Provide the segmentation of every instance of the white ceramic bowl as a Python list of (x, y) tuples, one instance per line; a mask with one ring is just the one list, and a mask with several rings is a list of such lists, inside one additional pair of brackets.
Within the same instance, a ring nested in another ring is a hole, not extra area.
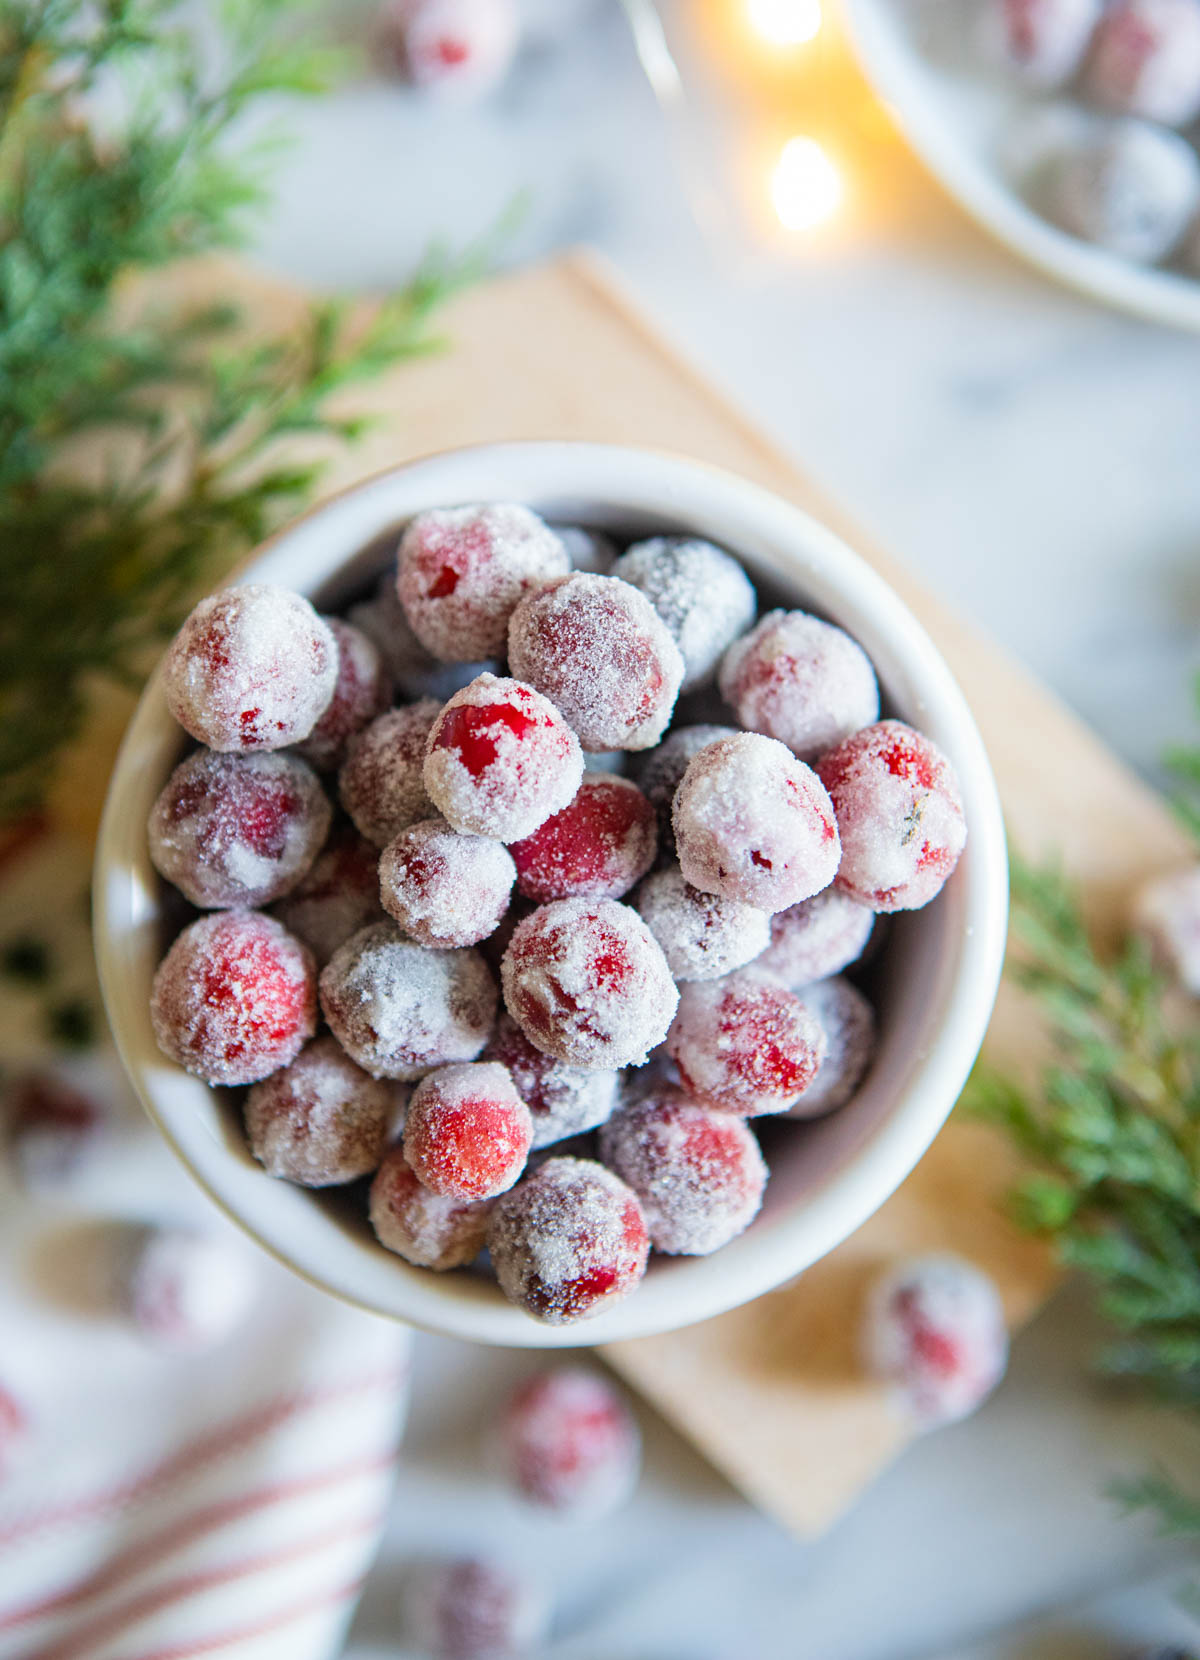
[(641, 535), (660, 530), (696, 532), (734, 550), (771, 598), (822, 611), (857, 637), (874, 660), (889, 709), (927, 732), (951, 756), (960, 778), (969, 830), (968, 849), (941, 896), (928, 910), (896, 919), (881, 963), (879, 1056), (854, 1102), (826, 1121), (778, 1127), (772, 1134), (772, 1174), (763, 1211), (745, 1234), (711, 1258), (657, 1258), (635, 1294), (593, 1319), (562, 1328), (543, 1326), (506, 1302), (490, 1279), (466, 1272), (439, 1275), (409, 1266), (377, 1245), (360, 1213), (335, 1193), (316, 1194), (268, 1177), (247, 1152), (234, 1098), (187, 1075), (158, 1052), (148, 1013), (151, 979), (162, 948), (162, 891), (147, 854), (145, 826), (150, 807), (182, 749), (181, 733), (167, 711), (157, 676), (151, 680), (126, 735), (112, 779), (96, 857), (95, 918), (100, 975), (111, 1025), (126, 1068), (155, 1123), (203, 1188), (255, 1239), (306, 1279), (370, 1311), (469, 1339), (527, 1347), (568, 1347), (653, 1334), (716, 1315), (790, 1279), (839, 1244), (881, 1205), (914, 1166), (948, 1115), (981, 1043), (997, 989), (1006, 931), (1006, 861), (1000, 809), (985, 752), (965, 701), (931, 641), (890, 588), (840, 540), (804, 513), (733, 475), (658, 453), (598, 445), (550, 442), (497, 445), (446, 453), (387, 472), (318, 507), (275, 538), (242, 574), (242, 579), (284, 584), (334, 607), (362, 588), (392, 555), (401, 525), (422, 508), (480, 500), (520, 499), (550, 518)]

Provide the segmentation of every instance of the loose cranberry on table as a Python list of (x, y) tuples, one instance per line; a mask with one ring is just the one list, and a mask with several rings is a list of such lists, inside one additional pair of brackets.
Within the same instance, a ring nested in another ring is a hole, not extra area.
[(419, 1180), (404, 1156), (403, 1147), (394, 1147), (388, 1152), (372, 1180), (369, 1199), (369, 1219), (380, 1243), (409, 1263), (441, 1272), (471, 1264), (483, 1249), (491, 1201), (466, 1202), (435, 1194)]
[[(18, 1076), (6, 1086), (0, 1108), (3, 1119), (3, 1133), (12, 1167), (22, 1187), (33, 1194), (50, 1191), (73, 1175), (102, 1140), (107, 1115), (100, 1102), (56, 1073), (40, 1072)], [(0, 1464), (2, 1460), (2, 1433), (0, 1429)]]
[(398, 922), (406, 934), (424, 946), (439, 949), (477, 944), (495, 931), (506, 912), (516, 872), (513, 858), (501, 842), (489, 837), (456, 833), (441, 819), (426, 819), (406, 829), (387, 845), (379, 861), (380, 895), (384, 909)]
[(516, 865), (518, 890), (526, 897), (539, 903), (576, 896), (622, 898), (653, 865), (658, 844), (655, 810), (637, 786), (624, 778), (604, 773), (585, 773), (576, 795), (567, 806), (544, 821), (531, 835), (511, 845), (511, 853)]
[(545, 1323), (559, 1325), (595, 1315), (633, 1290), (645, 1273), (650, 1245), (641, 1208), (631, 1188), (602, 1165), (574, 1157), (550, 1158), (495, 1202), (489, 1221), (487, 1244), (500, 1285), (508, 1299)]
[(717, 979), (757, 959), (770, 939), (771, 918), (764, 911), (720, 895), (701, 892), (686, 881), (678, 867), (670, 867), (645, 878), (632, 901), (662, 949), (671, 972), (677, 981)]
[(338, 672), (332, 699), (309, 735), (296, 747), (303, 758), (322, 771), (340, 766), (350, 739), (387, 708), (391, 698), (391, 685), (380, 650), (368, 635), (341, 618), (325, 616), (323, 620), (332, 632), (338, 648)]
[(1114, 0), (1100, 18), (1085, 68), (1084, 89), (1096, 101), (1117, 112), (1174, 127), (1187, 126), (1200, 112), (1200, 0)]
[(677, 854), (684, 877), (695, 887), (773, 912), (787, 908), (827, 887), (837, 873), (840, 855), (839, 834), (827, 790), (815, 773), (778, 741), (751, 732), (706, 745), (692, 758), (675, 795), (673, 817)]
[(519, 1495), (538, 1508), (572, 1520), (597, 1520), (619, 1508), (632, 1495), (640, 1472), (641, 1452), (638, 1427), (618, 1390), (599, 1373), (576, 1367), (561, 1367), (531, 1376), (515, 1390), (503, 1409), (493, 1439), (500, 1468)]
[(381, 849), (409, 825), (433, 815), (434, 809), (424, 786), (423, 771), (427, 739), (440, 710), (432, 698), (384, 713), (351, 740), (338, 779), (339, 800), (363, 837)]
[(366, 925), (384, 919), (379, 898), (378, 849), (350, 827), (335, 831), (309, 871), (286, 896), (272, 907), (272, 914), (312, 951), (317, 965), (322, 967), (343, 943)]
[(660, 852), (673, 855), (675, 848), (672, 809), (675, 794), (691, 760), (700, 750), (718, 739), (738, 736), (737, 728), (714, 724), (680, 725), (667, 732), (660, 745), (635, 757), (634, 778), (654, 808), (658, 819)]
[(323, 1036), (310, 1043), (292, 1063), (250, 1088), (245, 1105), (245, 1124), (251, 1151), (269, 1174), (312, 1188), (348, 1183), (374, 1171), (380, 1163), (402, 1098), (395, 1085), (373, 1078), (353, 1062), (333, 1037)]
[(518, 1660), (537, 1651), (550, 1623), (547, 1602), (539, 1589), (506, 1566), (477, 1556), (422, 1563), (409, 1576), (403, 1603), (403, 1620), (407, 1642), (426, 1660)]
[(760, 970), (774, 975), (793, 991), (836, 974), (861, 957), (872, 934), (876, 913), (834, 886), (770, 918), (770, 943), (755, 964)]
[(376, 31), (379, 50), (389, 68), (423, 92), (453, 99), (470, 99), (485, 94), (500, 82), (510, 66), (517, 44), (519, 17), (514, 0), (385, 0), (378, 15)]
[(858, 643), (838, 627), (802, 611), (776, 611), (767, 614), (752, 631), (732, 644), (722, 660), (719, 677), (721, 694), (734, 710), (744, 728), (782, 741), (802, 760), (809, 761), (879, 717), (879, 692), (872, 663)]
[(681, 691), (690, 691), (712, 680), (723, 652), (753, 621), (756, 609), (756, 592), (741, 565), (728, 554), (705, 540), (682, 537), (657, 537), (632, 545), (614, 564), (611, 575), (637, 588), (650, 601), (677, 643), (685, 665)]
[(887, 720), (862, 730), (822, 758), (817, 769), (833, 803), (843, 850), (836, 883), (841, 891), (877, 912), (922, 908), (936, 896), (956, 866), (967, 837), (958, 782), (950, 762), (933, 742), (900, 721)]
[(686, 1091), (704, 1105), (743, 1116), (784, 1112), (800, 1099), (813, 1082), (825, 1052), (825, 1037), (815, 1017), (794, 993), (751, 967), (714, 982), (693, 982), (682, 987), (679, 1009), (665, 1043)]
[(639, 1064), (665, 1036), (678, 1002), (678, 993), (661, 950), (645, 923), (633, 910), (613, 900), (571, 899), (545, 905), (518, 924), (502, 962), (501, 977), (506, 1007), (531, 1043), (572, 1065), (610, 1069)]
[(532, 1140), (532, 1118), (507, 1069), (494, 1061), (449, 1065), (427, 1073), (413, 1092), (408, 1105), (403, 1136), (404, 1155), (417, 1178), (434, 1193), (462, 1202), (489, 1199), (513, 1186), (525, 1166)]
[(245, 1253), (220, 1238), (180, 1227), (130, 1227), (115, 1248), (113, 1292), (116, 1304), (143, 1337), (164, 1348), (196, 1352), (217, 1345), (231, 1335), (248, 1314), (258, 1287), (252, 1262)]
[(639, 1196), (653, 1249), (671, 1254), (706, 1255), (721, 1248), (748, 1226), (760, 1208), (768, 1173), (755, 1137), (739, 1116), (705, 1107), (680, 1090), (663, 1087), (619, 1109), (600, 1131), (600, 1156)]
[(665, 623), (642, 593), (616, 578), (577, 573), (527, 596), (511, 615), (508, 638), (509, 665), (513, 673), (545, 695), (560, 710), (586, 751), (645, 750), (659, 741), (668, 723), (684, 674), (684, 661)]
[(451, 825), (460, 832), (489, 836), (506, 843), (521, 840), (573, 799), (583, 778), (583, 761), (578, 740), (556, 707), (529, 685), (486, 673), (454, 695), (438, 716), (429, 735), (423, 777), (429, 797)]
[(316, 973), (311, 953), (278, 922), (255, 911), (227, 911), (203, 917), (182, 931), (157, 969), (152, 987), (151, 1016), (159, 1047), (170, 1058), (212, 1085), (254, 1084), (294, 1059), (316, 1028)]
[(948, 1254), (908, 1259), (891, 1269), (871, 1288), (863, 1336), (866, 1361), (874, 1375), (892, 1388), (902, 1409), (921, 1427), (928, 1428), (962, 1419), (978, 1408), (1001, 1380), (1007, 1365), (1008, 1339), (1002, 1304), (993, 1282), (973, 1264)]
[(825, 1040), (825, 1048), (816, 1077), (787, 1114), (795, 1119), (806, 1119), (837, 1111), (852, 1098), (874, 1057), (876, 1045), (876, 1021), (872, 1005), (854, 985), (838, 976), (808, 986), (799, 992), (802, 1003), (819, 1024)]
[(503, 1012), (481, 1058), (499, 1063), (510, 1072), (518, 1093), (530, 1110), (533, 1127), (532, 1146), (535, 1150), (594, 1129), (606, 1120), (616, 1104), (620, 1075), (617, 1071), (573, 1066), (535, 1047), (508, 1013)]
[(253, 907), (269, 903), (293, 889), (308, 872), (328, 834), (332, 808), (313, 769), (304, 761), (290, 754), (230, 755), (199, 749), (175, 769), (151, 811), (148, 828), (150, 858), (159, 872), (199, 908)]
[(436, 1066), (474, 1059), (483, 1047), (495, 1017), (498, 992), (487, 965), (474, 949), (428, 950), (405, 938), (393, 922), (387, 921), (365, 928), (340, 947), (320, 975), (321, 1008), (334, 1035), (350, 1056), (371, 1075), (412, 1082)]
[(231, 588), (201, 601), (190, 614), (166, 653), (161, 673), (164, 693), (172, 715), (191, 736), (214, 750), (232, 752), (281, 749), (307, 738), (329, 705), (337, 683), (338, 649), (332, 631), (302, 596), (274, 585), (254, 584)]

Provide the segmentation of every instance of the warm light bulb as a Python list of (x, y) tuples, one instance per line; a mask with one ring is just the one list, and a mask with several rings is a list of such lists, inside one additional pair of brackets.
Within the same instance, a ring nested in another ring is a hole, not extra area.
[(752, 29), (768, 44), (782, 47), (799, 46), (813, 39), (820, 29), (822, 18), (820, 0), (747, 0), (747, 16)]
[(843, 199), (843, 182), (839, 170), (824, 149), (810, 137), (797, 136), (788, 141), (780, 154), (771, 178), (771, 198), (779, 219), (787, 230), (799, 232), (815, 228), (833, 215)]

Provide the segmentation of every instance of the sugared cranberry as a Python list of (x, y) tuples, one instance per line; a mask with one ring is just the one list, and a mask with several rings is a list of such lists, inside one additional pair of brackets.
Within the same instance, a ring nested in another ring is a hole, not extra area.
[(809, 761), (879, 717), (879, 692), (871, 662), (857, 642), (839, 628), (803, 611), (772, 611), (752, 631), (731, 645), (720, 666), (720, 690), (745, 728), (782, 741), (802, 760)]
[[(55, 1073), (33, 1073), (16, 1077), (5, 1090), (2, 1104), (5, 1138), (13, 1167), (23, 1188), (32, 1193), (48, 1192), (73, 1175), (102, 1138), (106, 1115), (100, 1103)], [(0, 1426), (0, 1466), (3, 1462), (3, 1434)]]
[(504, 656), (510, 614), (526, 593), (567, 572), (568, 556), (560, 540), (536, 514), (517, 504), (494, 504), (427, 511), (413, 520), (400, 543), (397, 583), (399, 596), (409, 622), (422, 644), (438, 659), (451, 662)]
[(390, 682), (379, 649), (367, 634), (339, 617), (323, 617), (335, 639), (338, 650), (338, 674), (332, 699), (309, 735), (298, 747), (299, 753), (319, 770), (331, 770), (340, 765), (351, 738), (388, 707), (391, 694)]
[(745, 733), (707, 745), (692, 758), (675, 796), (673, 818), (679, 863), (686, 880), (704, 892), (718, 893), (769, 912), (781, 911), (825, 888), (837, 873), (840, 854), (839, 836), (832, 805), (821, 780), (778, 741), (757, 734)]
[(0, 1385), (0, 1480), (4, 1477), (19, 1460), (23, 1449), (28, 1443), (31, 1425), (26, 1411), (19, 1400), (7, 1387)]
[(478, 1558), (463, 1558), (423, 1564), (411, 1576), (404, 1600), (404, 1621), (408, 1645), (428, 1660), (519, 1660), (539, 1647), (548, 1626), (548, 1609), (540, 1590), (499, 1563)]
[(422, 780), (427, 739), (439, 712), (437, 703), (428, 699), (382, 714), (351, 740), (338, 779), (339, 800), (362, 835), (380, 849), (411, 824), (433, 815), (433, 807)]
[(496, 669), (499, 665), (493, 661), (443, 663), (427, 652), (411, 629), (401, 605), (396, 586), (395, 568), (383, 572), (374, 597), (350, 607), (347, 613), (348, 621), (371, 639), (379, 651), (388, 676), (399, 694), (411, 702), (433, 697), (439, 707), (456, 691), (483, 672)]
[(1143, 885), (1134, 898), (1132, 919), (1135, 930), (1146, 940), (1158, 965), (1169, 973), (1184, 990), (1194, 997), (1200, 998), (1200, 866), (1192, 866), (1155, 878)]
[(1179, 134), (1127, 117), (1067, 135), (1040, 168), (1038, 202), (1047, 217), (1070, 234), (1093, 243), (1126, 260), (1150, 264), (1173, 254), (1182, 242), (1183, 259), (1188, 258), (1189, 236), (1200, 200), (1200, 162), (1190, 144)]
[(863, 1339), (868, 1364), (876, 1376), (893, 1387), (903, 1408), (923, 1428), (960, 1420), (975, 1410), (1000, 1382), (1007, 1364), (1008, 1341), (1003, 1309), (993, 1281), (971, 1264), (949, 1254), (910, 1259), (895, 1266), (872, 1288)]
[(270, 1175), (313, 1188), (348, 1183), (375, 1170), (381, 1161), (400, 1099), (395, 1086), (372, 1078), (348, 1057), (334, 1038), (325, 1035), (309, 1044), (292, 1063), (250, 1089), (245, 1106), (245, 1123), (251, 1150)]
[(157, 1040), (165, 1055), (213, 1085), (237, 1085), (257, 1082), (292, 1060), (314, 1031), (316, 1015), (315, 965), (308, 950), (274, 919), (255, 912), (231, 911), (205, 916), (182, 931), (159, 966), (153, 982), (151, 1014)]
[(529, 685), (485, 673), (450, 699), (431, 729), (424, 768), (424, 786), (433, 801), (454, 829), (511, 843), (531, 834), (545, 819), (571, 802), (582, 780), (583, 764), (578, 741), (555, 707)]
[(1103, 8), (1103, 0), (983, 0), (977, 20), (979, 47), (987, 62), (1001, 66), (1029, 87), (1056, 88), (1074, 76), (1082, 61)]
[(655, 809), (658, 819), (660, 852), (673, 855), (675, 846), (672, 812), (674, 796), (692, 758), (703, 748), (719, 739), (738, 736), (737, 728), (713, 724), (675, 726), (658, 746), (636, 758), (634, 778)]
[(922, 908), (936, 896), (957, 864), (967, 834), (958, 782), (948, 758), (927, 738), (897, 720), (887, 720), (859, 732), (822, 758), (817, 769), (834, 805), (843, 851), (836, 882), (841, 891), (878, 912)]
[(496, 987), (484, 960), (472, 949), (430, 951), (406, 939), (392, 922), (386, 921), (361, 930), (336, 952), (320, 977), (321, 1006), (329, 1026), (347, 1053), (373, 1076), (413, 1081), (436, 1066), (474, 1058), (482, 1049), (494, 1020), (497, 998)]
[(751, 967), (717, 982), (685, 984), (681, 995), (679, 1010), (667, 1038), (667, 1052), (674, 1061), (685, 1089), (704, 1105), (744, 1116), (784, 1112), (803, 1095), (815, 1078), (826, 1048), (820, 1025), (796, 995)]
[(662, 952), (645, 923), (634, 911), (615, 901), (574, 899), (554, 902), (539, 909), (517, 926), (503, 960), (501, 973), (506, 1007), (532, 1044), (552, 1055), (577, 1066), (613, 1069), (640, 1063), (665, 1036), (679, 997)]
[(192, 737), (216, 751), (278, 750), (306, 738), (330, 703), (338, 677), (338, 648), (332, 632), (302, 596), (274, 585), (257, 584), (234, 587), (198, 603), (168, 649), (162, 668), (162, 686), (171, 713)]
[(510, 1483), (527, 1501), (542, 1509), (575, 1519), (596, 1520), (617, 1510), (632, 1494), (640, 1469), (640, 1438), (636, 1424), (618, 1391), (600, 1374), (577, 1367), (562, 1367), (533, 1376), (516, 1389), (502, 1413), (495, 1438), (499, 1462)]
[(499, 1063), (508, 1069), (518, 1092), (531, 1112), (533, 1128), (532, 1149), (538, 1149), (591, 1130), (606, 1121), (616, 1103), (619, 1080), (618, 1071), (574, 1067), (536, 1048), (508, 1013), (502, 1013), (482, 1058)]
[(506, 1068), (492, 1061), (445, 1066), (426, 1075), (413, 1092), (406, 1114), (403, 1143), (405, 1156), (416, 1177), (435, 1194), (461, 1201), (480, 1201), (511, 1188), (525, 1166), (532, 1139), (532, 1119)]
[(381, 1244), (414, 1265), (444, 1271), (470, 1264), (483, 1250), (491, 1201), (464, 1202), (435, 1194), (416, 1177), (399, 1146), (387, 1153), (372, 1182), (369, 1199), (369, 1219)]
[(712, 679), (723, 652), (753, 621), (757, 605), (754, 588), (740, 564), (713, 544), (696, 538), (658, 537), (632, 545), (615, 563), (611, 574), (635, 587), (649, 599), (678, 645), (685, 667), (681, 690), (689, 691)]
[(519, 892), (538, 903), (578, 896), (619, 898), (629, 891), (653, 864), (658, 843), (655, 811), (637, 786), (617, 775), (587, 772), (571, 804), (549, 817), (529, 836), (512, 845)]
[(273, 915), (311, 950), (319, 967), (324, 965), (338, 947), (364, 926), (383, 918), (379, 898), (378, 849), (350, 828), (335, 832), (307, 874), (273, 909)]
[(805, 1007), (816, 1019), (824, 1036), (824, 1052), (815, 1078), (788, 1113), (791, 1118), (805, 1119), (827, 1114), (845, 1105), (853, 1097), (874, 1056), (876, 1044), (876, 1021), (871, 1003), (848, 981), (839, 976), (806, 986), (799, 994)]
[(545, 1323), (559, 1325), (592, 1316), (630, 1292), (643, 1277), (648, 1259), (649, 1242), (639, 1202), (630, 1188), (605, 1167), (584, 1159), (558, 1157), (549, 1159), (496, 1202), (489, 1220), (488, 1246), (500, 1285), (508, 1299)]
[(509, 626), (509, 661), (513, 672), (552, 700), (588, 751), (647, 749), (658, 742), (667, 724), (683, 678), (683, 659), (665, 624), (642, 593), (616, 578), (578, 573), (526, 597), (514, 611)]
[(141, 1334), (153, 1342), (169, 1349), (197, 1351), (213, 1347), (227, 1338), (245, 1320), (257, 1290), (253, 1263), (247, 1254), (221, 1238), (174, 1227), (131, 1227), (117, 1247), (113, 1264), (115, 1301)]
[(1117, 112), (1174, 127), (1187, 126), (1200, 112), (1200, 3), (1196, 0), (1116, 0), (1104, 10), (1096, 30), (1085, 72), (1085, 88), (1094, 99)]
[(770, 918), (770, 943), (756, 962), (757, 968), (773, 975), (794, 990), (839, 973), (862, 955), (873, 930), (876, 913), (834, 886)]
[(601, 1131), (600, 1148), (603, 1161), (627, 1182), (640, 1199), (653, 1249), (672, 1254), (705, 1255), (719, 1249), (744, 1230), (759, 1210), (768, 1173), (756, 1140), (741, 1118), (700, 1105), (678, 1089), (657, 1089), (618, 1110)]
[(407, 828), (385, 848), (378, 864), (382, 905), (410, 937), (427, 946), (438, 949), (476, 944), (494, 932), (507, 909), (515, 874), (514, 860), (502, 843), (490, 837), (458, 834), (441, 819), (428, 819)]
[(468, 100), (484, 95), (501, 81), (512, 61), (518, 39), (519, 16), (513, 0), (383, 0), (376, 31), (380, 53), (389, 67), (423, 92), (457, 100)]
[(282, 754), (228, 755), (200, 748), (175, 769), (151, 811), (148, 827), (150, 857), (158, 872), (200, 909), (263, 905), (294, 889), (309, 869), (329, 832), (331, 806), (311, 766), (296, 757)]
[(701, 892), (686, 881), (677, 867), (670, 867), (645, 878), (638, 890), (633, 903), (662, 949), (671, 972), (677, 981), (717, 979), (758, 958), (770, 938), (771, 918), (764, 911), (720, 895)]

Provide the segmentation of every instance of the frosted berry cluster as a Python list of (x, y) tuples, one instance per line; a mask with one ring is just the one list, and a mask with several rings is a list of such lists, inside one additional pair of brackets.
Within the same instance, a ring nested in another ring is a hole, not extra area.
[[(506, 1296), (536, 1319), (558, 1325), (597, 1314), (637, 1287), (651, 1254), (710, 1255), (752, 1224), (769, 1179), (755, 1120), (769, 1115), (782, 1125), (846, 1109), (872, 1067), (877, 1018), (858, 968), (880, 914), (929, 904), (955, 868), (967, 834), (953, 766), (929, 739), (882, 711), (874, 668), (860, 645), (828, 620), (799, 610), (758, 613), (756, 588), (731, 554), (695, 537), (661, 536), (624, 547), (579, 527), (552, 528), (527, 507), (495, 502), (423, 512), (403, 529), (395, 570), (342, 616), (320, 617), (302, 596), (264, 585), (233, 588), (198, 605), (167, 654), (162, 687), (178, 720), (197, 743), (168, 778), (147, 825), (151, 860), (195, 910), (158, 967), (151, 1014), (163, 1053), (213, 1086), (248, 1087), (242, 1107), (248, 1148), (268, 1175), (312, 1189), (350, 1188), (382, 1247), (416, 1269), (490, 1271)], [(619, 1412), (589, 1408), (588, 1385), (564, 1376), (512, 1409), (509, 1455), (518, 1485), (551, 1508), (592, 1507), (630, 1464), (631, 1430)], [(696, 723), (677, 699), (699, 687), (718, 724)]]

